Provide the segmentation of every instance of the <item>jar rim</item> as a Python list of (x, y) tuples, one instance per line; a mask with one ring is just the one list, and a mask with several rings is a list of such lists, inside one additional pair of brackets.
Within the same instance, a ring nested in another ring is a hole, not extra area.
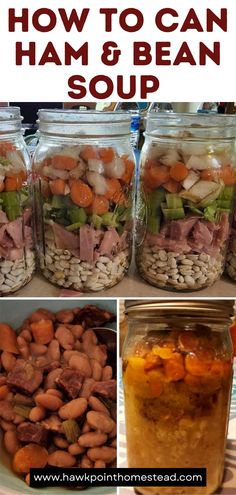
[(175, 318), (179, 316), (190, 318), (203, 318), (203, 317), (221, 321), (224, 320), (228, 320), (234, 315), (234, 305), (235, 301), (232, 299), (193, 299), (195, 300), (189, 299), (184, 300), (182, 299), (158, 299), (154, 300), (125, 300), (125, 312), (128, 316), (128, 317), (140, 319), (154, 318), (158, 317), (159, 318), (168, 316), (169, 318), (173, 317)]
[(102, 124), (113, 122), (122, 123), (129, 123), (131, 119), (130, 112), (125, 112), (121, 111), (115, 112), (103, 112), (91, 110), (84, 111), (69, 109), (38, 109), (38, 116), (39, 118), (37, 122), (40, 124), (40, 122), (47, 123), (61, 123), (73, 125), (86, 123), (97, 124), (101, 123)]
[(0, 123), (16, 121), (14, 122), (20, 122), (24, 119), (23, 118), (21, 115), (21, 111), (20, 107), (8, 106), (10, 107), (0, 107)]
[(186, 112), (170, 112), (172, 113), (149, 111), (146, 118), (148, 120), (153, 119), (151, 120), (169, 121), (173, 120), (181, 123), (188, 120), (192, 121), (196, 121), (200, 122), (201, 121), (205, 123), (210, 124), (218, 122), (222, 124), (229, 123), (234, 126), (236, 126), (236, 115), (232, 114), (214, 114), (208, 113)]

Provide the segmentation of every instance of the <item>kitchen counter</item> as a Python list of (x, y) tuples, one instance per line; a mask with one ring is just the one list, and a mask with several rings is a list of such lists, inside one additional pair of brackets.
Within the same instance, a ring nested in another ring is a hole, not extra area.
[[(86, 298), (91, 297), (97, 298), (102, 297), (120, 297), (124, 298), (157, 297), (159, 298), (164, 297), (217, 297), (215, 298), (229, 297), (236, 298), (236, 283), (234, 284), (229, 278), (224, 277), (213, 285), (213, 286), (199, 291), (191, 292), (173, 292), (162, 290), (148, 284), (138, 276), (133, 263), (130, 269), (128, 275), (118, 284), (112, 288), (103, 291), (86, 293), (81, 295)], [(60, 297), (61, 288), (54, 286), (39, 274), (36, 274), (30, 283), (12, 295), (12, 297)]]

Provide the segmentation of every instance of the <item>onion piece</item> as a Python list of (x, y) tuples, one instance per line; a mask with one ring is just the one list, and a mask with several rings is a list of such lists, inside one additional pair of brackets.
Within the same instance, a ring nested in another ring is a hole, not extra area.
[(200, 156), (202, 157), (192, 155), (187, 162), (186, 165), (188, 169), (199, 170), (203, 170), (211, 168), (214, 169), (218, 169), (220, 168), (220, 164), (218, 160), (213, 156), (205, 155)]
[(161, 157), (163, 158), (160, 158), (160, 162), (163, 164), (167, 166), (171, 166), (176, 163), (176, 162), (181, 161), (180, 156), (177, 151), (173, 149), (174, 150), (169, 150), (166, 154)]
[(110, 178), (115, 178), (120, 179), (123, 175), (125, 171), (125, 165), (122, 159), (117, 157), (111, 162), (107, 164), (105, 164), (105, 174)]
[(102, 174), (104, 171), (104, 166), (102, 161), (100, 160), (102, 159), (89, 159), (88, 161), (88, 165), (89, 171), (99, 173), (97, 174)]
[(25, 170), (24, 162), (23, 161), (20, 155), (17, 151), (10, 151), (6, 153), (6, 157), (11, 163), (15, 170), (15, 172), (17, 172), (21, 170)]
[(42, 170), (42, 172), (45, 177), (49, 177), (51, 179), (61, 178), (61, 179), (65, 180), (69, 178), (69, 174), (67, 170), (60, 170), (50, 166), (44, 166)]
[(105, 178), (101, 175), (99, 173), (93, 172), (88, 171), (86, 174), (87, 179), (89, 184), (93, 187), (96, 194), (103, 195), (106, 193), (107, 189), (107, 183)]
[(84, 174), (86, 169), (86, 165), (81, 158), (77, 165), (73, 170), (72, 169), (69, 173), (70, 178), (78, 179), (82, 177)]

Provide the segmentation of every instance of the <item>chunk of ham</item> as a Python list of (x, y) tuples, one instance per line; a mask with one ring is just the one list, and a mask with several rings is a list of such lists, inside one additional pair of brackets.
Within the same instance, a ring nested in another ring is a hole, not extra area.
[(79, 240), (79, 236), (74, 234), (73, 233), (68, 231), (63, 227), (57, 223), (53, 223), (52, 226), (53, 231), (55, 239), (56, 247), (59, 249), (65, 249), (70, 251), (74, 250), (78, 251), (79, 249), (80, 242)]
[(83, 225), (85, 226), (80, 227), (80, 259), (89, 263), (92, 264), (94, 259), (93, 257), (94, 249), (94, 229), (88, 225)]
[(4, 212), (0, 209), (0, 224), (4, 224), (8, 223), (8, 219), (6, 213)]
[(209, 230), (207, 225), (203, 222), (205, 221), (197, 221), (194, 226), (192, 233), (193, 240), (199, 243), (202, 243), (203, 246), (211, 244), (213, 240), (213, 232)]
[(23, 237), (23, 226), (22, 217), (20, 217), (15, 220), (11, 222), (10, 222), (4, 227), (6, 228), (6, 232), (10, 237), (14, 243), (14, 247), (18, 248), (22, 248), (24, 246)]
[(168, 236), (172, 239), (181, 240), (186, 239), (189, 235), (191, 231), (198, 221), (198, 217), (187, 217), (182, 220), (173, 220), (168, 223)]
[(111, 255), (113, 251), (118, 250), (120, 245), (120, 237), (117, 232), (114, 228), (112, 228), (105, 232), (105, 233), (100, 246), (99, 251), (100, 255)]
[(145, 243), (149, 246), (155, 246), (161, 249), (165, 249), (165, 250), (174, 252), (179, 253), (185, 252), (186, 253), (190, 252), (191, 250), (190, 246), (188, 244), (187, 239), (183, 240), (178, 240), (174, 239), (166, 238), (161, 235), (157, 235), (147, 234), (145, 241)]

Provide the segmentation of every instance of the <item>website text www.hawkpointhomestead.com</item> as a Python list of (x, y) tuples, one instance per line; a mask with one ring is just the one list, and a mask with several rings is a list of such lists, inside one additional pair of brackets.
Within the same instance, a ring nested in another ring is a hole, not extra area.
[(31, 469), (30, 474), (30, 486), (38, 488), (48, 486), (85, 486), (93, 484), (95, 486), (131, 486), (135, 485), (152, 486), (206, 486), (206, 468), (176, 469), (134, 469), (126, 468), (92, 469), (70, 468), (66, 469), (58, 468), (47, 468), (45, 469)]

